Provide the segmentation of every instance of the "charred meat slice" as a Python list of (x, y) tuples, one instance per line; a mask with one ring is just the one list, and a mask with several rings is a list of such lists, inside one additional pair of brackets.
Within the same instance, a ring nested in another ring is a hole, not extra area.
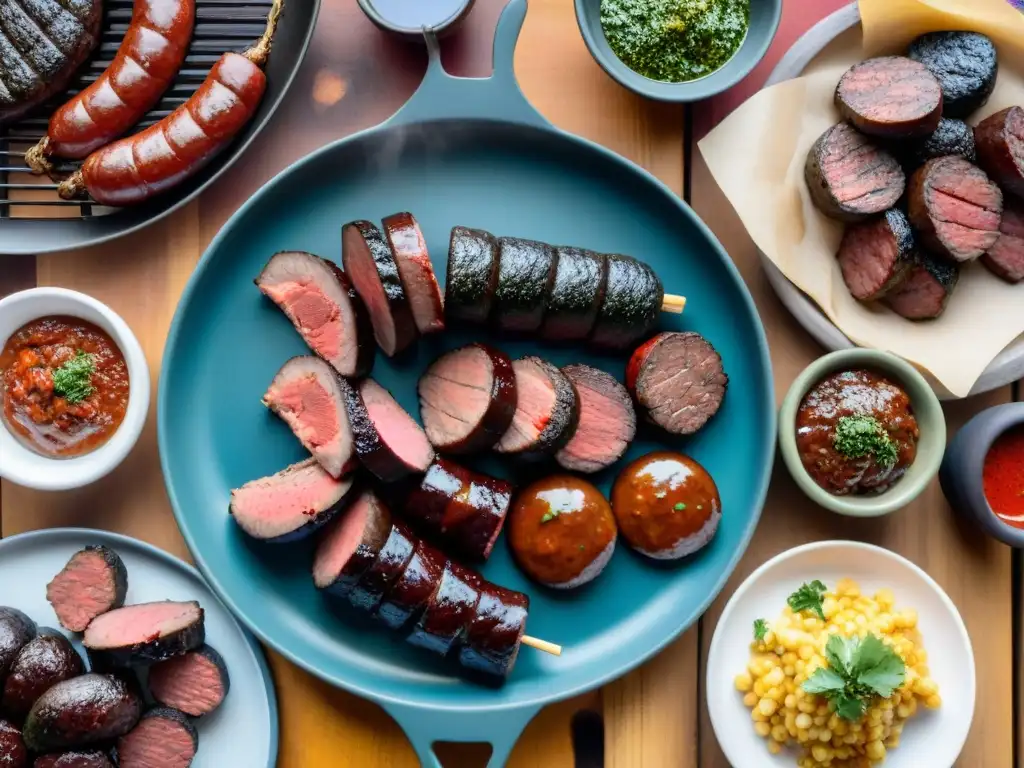
[(465, 643), (459, 652), (460, 663), (466, 668), (500, 680), (507, 678), (515, 663), (525, 630), (529, 609), (529, 597), (525, 594), (488, 583), (482, 588), (477, 606), (467, 628)]
[(109, 756), (105, 752), (98, 750), (78, 750), (39, 756), (33, 764), (33, 768), (114, 768), (114, 764), (110, 760)]
[(393, 482), (412, 474), (424, 472), (434, 459), (434, 450), (422, 429), (411, 416), (403, 410), (387, 390), (372, 379), (366, 379), (350, 391), (348, 397), (348, 412), (355, 438), (356, 453), (365, 467), (384, 482)]
[(445, 310), (447, 315), (455, 319), (478, 324), (484, 323), (490, 314), (498, 278), (498, 246), (495, 237), (486, 231), (456, 226), (451, 230), (445, 293)]
[(298, 540), (306, 537), (331, 520), (348, 502), (347, 495), (353, 484), (352, 477), (336, 479), (326, 472), (315, 459), (311, 458), (290, 466), (271, 476), (252, 481), (231, 492), (229, 513), (243, 531), (254, 538), (270, 542), (281, 543)]
[(926, 33), (912, 41), (908, 51), (908, 57), (923, 64), (939, 80), (943, 98), (943, 114), (950, 117), (966, 117), (987, 102), (995, 86), (998, 69), (996, 48), (988, 37), (977, 32), (957, 31)]
[(473, 617), (480, 598), (481, 591), (487, 583), (476, 573), (453, 561), (448, 561), (444, 569), (439, 587), (428, 604), (425, 611), (407, 638), (411, 644), (445, 656), (464, 639), (470, 621)]
[(369, 313), (346, 274), (334, 263), (307, 252), (290, 251), (275, 253), (255, 281), (257, 287), (283, 311), (313, 352), (324, 359), (342, 376), (361, 377), (369, 374), (373, 365), (376, 347)]
[(346, 407), (346, 394), (351, 386), (325, 362), (313, 356), (300, 356), (289, 359), (277, 373), (261, 401), (289, 426), (300, 442), (332, 477), (339, 479), (354, 460), (354, 441)]
[(607, 254), (608, 272), (605, 291), (590, 341), (595, 346), (610, 350), (624, 350), (646, 335), (655, 325), (660, 314), (664, 296), (664, 290), (660, 280), (649, 266), (629, 256)]
[(850, 222), (860, 221), (889, 209), (897, 203), (905, 190), (906, 178), (897, 159), (846, 123), (840, 123), (826, 130), (816, 141), (809, 152), (805, 166), (805, 178), (811, 198), (818, 209), (827, 216), (838, 220)]
[(1000, 235), (996, 242), (981, 258), (983, 264), (997, 276), (1010, 283), (1016, 283), (1024, 279), (1024, 203), (1013, 198), (1007, 198), (1004, 202), (1004, 210), (1000, 225)]
[(53, 686), (36, 701), (27, 717), (23, 732), (24, 743), (32, 752), (51, 752), (105, 742), (125, 734), (135, 726), (141, 714), (142, 702), (124, 681), (114, 676), (89, 673), (60, 682)]
[(4, 760), (3, 765), (7, 768), (29, 768), (29, 753), (24, 743), (20, 729), (12, 723), (0, 718), (0, 759)]
[(837, 256), (844, 280), (853, 297), (860, 301), (877, 300), (899, 285), (910, 268), (915, 247), (913, 232), (905, 215), (897, 209), (891, 209), (878, 219), (848, 226), (841, 242)]
[(517, 398), (516, 381), (511, 359), (503, 352), (483, 344), (474, 343), (447, 353), (438, 359), (425, 371), (418, 384), (421, 417), (427, 437), (438, 450), (450, 453), (469, 453), (489, 449), (507, 430), (515, 413)]
[(189, 768), (196, 755), (199, 743), (198, 732), (184, 713), (168, 707), (157, 707), (146, 712), (132, 731), (118, 739), (117, 754), (119, 768)]
[(47, 586), (47, 598), (54, 610), (61, 625), (72, 632), (82, 632), (95, 617), (124, 604), (128, 583), (127, 570), (117, 553), (107, 547), (100, 545), (87, 547), (73, 555), (67, 564)]
[(835, 93), (835, 101), (840, 113), (864, 134), (889, 138), (903, 138), (928, 135), (936, 129), (942, 114), (943, 100), (940, 82), (922, 63), (899, 55), (868, 59), (852, 66), (841, 78)]
[(930, 249), (957, 262), (967, 262), (978, 258), (994, 245), (999, 236), (999, 228), (1003, 207), (1003, 194), (982, 170), (960, 157), (944, 157), (929, 161), (912, 176), (908, 193), (908, 211), (910, 220), (921, 236), (923, 243)]
[(960, 269), (958, 265), (937, 257), (925, 251), (920, 250), (914, 253), (911, 268), (900, 285), (885, 297), (884, 301), (892, 310), (906, 319), (921, 320), (936, 318), (942, 314), (959, 279)]
[(153, 698), (161, 705), (175, 709), (194, 717), (206, 715), (218, 708), (223, 702), (230, 688), (230, 680), (226, 664), (221, 655), (212, 646), (205, 645), (184, 655), (157, 664), (149, 669), (148, 684)]
[(591, 334), (604, 298), (608, 275), (608, 261), (602, 255), (582, 249), (560, 246), (555, 248), (557, 266), (549, 300), (543, 322), (542, 335), (545, 339), (556, 341), (583, 341)]
[(975, 135), (979, 164), (989, 175), (1007, 191), (1020, 198), (1024, 198), (1024, 109), (1018, 106), (1013, 106), (991, 115), (975, 127)]
[(54, 630), (44, 629), (21, 649), (11, 667), (3, 687), (0, 710), (5, 715), (19, 722), (26, 716), (37, 699), (58, 682), (83, 674), (85, 670), (82, 658), (65, 637)]
[(555, 251), (551, 246), (541, 242), (509, 237), (501, 237), (497, 240), (499, 256), (498, 277), (491, 314), (493, 321), (500, 330), (511, 332), (533, 333), (540, 328), (549, 299), (556, 268)]
[(447, 559), (442, 552), (424, 540), (419, 540), (415, 544), (412, 556), (401, 575), (391, 586), (377, 609), (376, 617), (391, 629), (399, 629), (418, 618), (438, 588)]
[(35, 637), (37, 632), (36, 624), (26, 615), (15, 608), (0, 606), (0, 682), (4, 679), (22, 647)]
[(382, 225), (396, 262), (401, 280), (407, 295), (417, 329), (422, 334), (443, 331), (445, 326), (442, 297), (423, 235), (414, 217), (407, 211), (383, 218)]
[(370, 568), (366, 571), (349, 593), (349, 601), (355, 606), (371, 613), (375, 612), (385, 595), (402, 574), (413, 556), (416, 538), (407, 526), (398, 521), (393, 521), (392, 527), (387, 539)]
[(83, 641), (94, 669), (108, 670), (155, 663), (184, 654), (202, 645), (205, 639), (205, 614), (198, 602), (161, 601), (126, 606), (104, 614), (93, 621), (84, 634)]
[(320, 589), (327, 590), (333, 595), (345, 597), (376, 560), (392, 529), (392, 521), (389, 509), (369, 490), (363, 492), (346, 513), (329, 527), (319, 543), (315, 554), (313, 570), (314, 584)]
[(943, 117), (936, 131), (925, 138), (902, 142), (895, 146), (894, 151), (907, 173), (911, 173), (929, 160), (940, 157), (957, 155), (977, 165), (977, 154), (974, 136), (974, 129), (962, 120)]
[(361, 220), (345, 224), (342, 229), (343, 264), (357, 291), (368, 308), (377, 342), (386, 355), (393, 356), (408, 347), (417, 337), (417, 330), (407, 295), (403, 286), (393, 252), (380, 230), (370, 222)]
[(537, 357), (529, 356), (512, 362), (516, 377), (517, 408), (510, 427), (494, 448), (500, 453), (515, 454), (528, 459), (538, 459), (552, 454), (562, 449), (575, 433), (580, 411), (579, 398), (571, 381), (554, 365)]
[(657, 335), (641, 346), (634, 352), (627, 366), (626, 385), (652, 422), (673, 434), (692, 434), (701, 429), (720, 408), (726, 392), (728, 378), (723, 369), (721, 357), (710, 343), (699, 334), (692, 332), (665, 332)]
[(628, 392), (624, 386), (608, 373), (583, 364), (572, 364), (561, 369), (573, 384), (580, 400), (580, 415), (575, 433), (563, 449), (556, 454), (557, 462), (567, 470), (589, 473), (596, 472), (611, 465), (623, 455), (635, 436), (636, 428), (636, 415)]

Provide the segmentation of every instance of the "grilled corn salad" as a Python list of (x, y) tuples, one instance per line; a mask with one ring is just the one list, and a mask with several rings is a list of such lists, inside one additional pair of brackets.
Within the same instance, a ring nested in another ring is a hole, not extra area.
[(790, 596), (783, 614), (774, 622), (759, 618), (754, 624), (751, 658), (745, 670), (735, 677), (735, 684), (751, 714), (756, 732), (767, 740), (767, 749), (775, 755), (788, 745), (799, 749), (797, 764), (800, 768), (867, 768), (882, 763), (888, 750), (898, 746), (903, 726), (922, 706), (933, 709), (942, 706), (938, 686), (930, 675), (914, 609), (896, 610), (893, 591), (883, 588), (873, 596), (863, 595), (857, 583), (848, 579), (840, 581), (832, 592), (818, 580), (802, 586)]

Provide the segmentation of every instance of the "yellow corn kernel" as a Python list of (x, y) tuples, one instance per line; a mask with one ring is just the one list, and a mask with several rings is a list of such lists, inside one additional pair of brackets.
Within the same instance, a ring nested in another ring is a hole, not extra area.
[(764, 678), (756, 680), (753, 684), (753, 692), (759, 697), (763, 697), (765, 693), (766, 689)]
[(771, 754), (776, 755), (780, 753), (782, 748), (780, 744), (776, 741), (773, 740), (768, 742), (767, 746), (768, 750)]
[(748, 708), (752, 708), (757, 705), (759, 699), (757, 695), (751, 691), (746, 694), (743, 699), (744, 705)]
[(745, 672), (736, 675), (734, 682), (737, 690), (744, 693), (750, 691), (752, 687), (752, 679), (749, 673)]
[(929, 677), (925, 677), (918, 680), (917, 681), (913, 691), (918, 695), (924, 698), (930, 697), (938, 692), (938, 687), (934, 680)]
[(755, 732), (760, 736), (764, 737), (768, 737), (771, 731), (771, 727), (767, 723), (761, 722), (756, 722), (754, 728)]
[(818, 737), (821, 742), (827, 743), (831, 741), (833, 736), (832, 731), (826, 728), (819, 731)]
[(869, 741), (865, 751), (868, 758), (875, 761), (880, 761), (884, 759), (886, 755), (886, 750), (881, 741)]
[(775, 713), (778, 707), (778, 702), (773, 699), (765, 697), (760, 700), (758, 704), (758, 710), (765, 718), (769, 717)]
[(798, 728), (805, 730), (810, 728), (813, 723), (811, 716), (805, 712), (803, 712), (797, 716), (795, 721)]
[(825, 763), (831, 761), (833, 754), (832, 750), (826, 746), (818, 744), (812, 747), (811, 753), (812, 758), (819, 763)]
[(763, 678), (763, 682), (770, 687), (774, 687), (780, 685), (783, 681), (785, 677), (783, 669), (775, 667)]
[(925, 699), (924, 703), (927, 708), (932, 709), (937, 709), (941, 707), (941, 696), (937, 693), (930, 696)]

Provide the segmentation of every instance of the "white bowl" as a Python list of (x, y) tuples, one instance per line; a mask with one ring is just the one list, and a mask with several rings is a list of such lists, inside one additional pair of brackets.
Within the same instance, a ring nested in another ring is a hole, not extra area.
[(136, 443), (146, 420), (150, 398), (150, 376), (144, 353), (138, 341), (125, 322), (107, 306), (84, 294), (60, 288), (43, 287), (18, 292), (0, 300), (0, 345), (5, 344), (12, 334), (27, 323), (51, 315), (73, 316), (92, 323), (108, 333), (124, 356), (129, 374), (129, 401), (122, 424), (106, 443), (95, 450), (80, 456), (65, 458), (50, 458), (28, 449), (4, 426), (0, 426), (0, 477), (30, 488), (53, 491), (77, 488), (87, 485), (105, 476), (121, 463)]
[(818, 578), (832, 589), (842, 577), (854, 579), (867, 594), (887, 586), (894, 591), (897, 608), (914, 608), (919, 614), (919, 625), (932, 677), (938, 684), (943, 706), (936, 710), (920, 709), (907, 723), (898, 746), (888, 752), (885, 768), (950, 768), (959, 756), (967, 737), (974, 711), (976, 679), (974, 657), (967, 630), (954, 604), (934, 580), (907, 559), (879, 547), (851, 541), (826, 541), (797, 547), (779, 555), (762, 565), (739, 587), (726, 606), (714, 634), (708, 655), (706, 687), (709, 714), (718, 741), (733, 768), (795, 768), (796, 752), (788, 748), (775, 757), (768, 752), (766, 740), (755, 733), (750, 715), (733, 683), (736, 675), (745, 669), (750, 656), (753, 623), (756, 618), (777, 619), (785, 606), (787, 597), (802, 584)]

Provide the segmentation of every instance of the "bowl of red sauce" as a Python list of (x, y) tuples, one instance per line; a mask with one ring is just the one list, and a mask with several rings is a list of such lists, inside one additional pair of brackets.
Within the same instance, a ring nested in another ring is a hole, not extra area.
[(149, 370), (140, 344), (125, 322), (107, 306), (86, 295), (61, 288), (37, 288), (10, 295), (0, 301), (0, 476), (17, 484), (41, 490), (65, 490), (83, 486), (100, 479), (119, 465), (137, 442), (148, 413), (150, 394)]
[(925, 489), (939, 470), (946, 444), (946, 429), (941, 405), (927, 381), (912, 365), (891, 353), (860, 348), (838, 351), (821, 357), (805, 369), (792, 384), (779, 410), (779, 444), (783, 460), (800, 489), (819, 505), (837, 513), (858, 517), (877, 517), (905, 507)]
[(1024, 403), (1012, 403), (989, 408), (979, 413), (959, 430), (950, 443), (940, 473), (941, 486), (950, 505), (959, 513), (993, 537), (1013, 547), (1024, 548)]

